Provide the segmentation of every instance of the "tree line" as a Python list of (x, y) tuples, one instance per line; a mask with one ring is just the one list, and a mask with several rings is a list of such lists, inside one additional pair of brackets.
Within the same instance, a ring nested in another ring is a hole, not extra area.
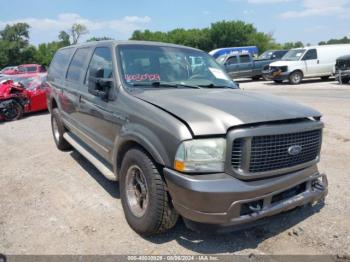
[[(272, 33), (259, 32), (253, 24), (242, 22), (244, 21), (227, 21), (212, 23), (209, 27), (201, 29), (175, 29), (167, 32), (144, 30), (145, 31), (135, 30), (129, 40), (136, 40), (155, 41), (173, 43), (198, 48), (208, 52), (216, 48), (238, 46), (257, 46), (261, 52), (271, 49), (288, 49), (305, 46), (302, 42), (290, 42), (282, 44), (276, 42)], [(36, 46), (30, 44), (29, 25), (25, 23), (19, 23), (11, 25), (6, 25), (4, 29), (0, 31), (0, 68), (10, 65), (17, 65), (27, 63), (35, 63), (47, 66), (49, 65), (54, 54), (59, 48), (78, 43), (82, 36), (89, 33), (88, 28), (82, 24), (73, 24), (69, 30), (59, 32), (57, 40), (47, 43), (43, 43)], [(350, 43), (350, 39), (346, 38), (340, 39), (332, 39), (326, 42), (321, 42), (318, 44), (327, 44)], [(112, 38), (106, 37), (93, 37), (86, 41), (94, 41), (107, 40)]]
[(261, 52), (271, 49), (287, 49), (304, 46), (300, 41), (295, 43), (291, 42), (283, 44), (278, 44), (273, 37), (272, 33), (267, 34), (259, 31), (255, 28), (253, 24), (243, 22), (243, 21), (224, 21), (213, 23), (208, 28), (198, 29), (177, 29), (166, 32), (157, 31), (153, 32), (149, 30), (142, 31), (138, 30), (134, 31), (131, 37), (132, 40), (141, 40), (166, 42), (185, 45), (201, 49), (208, 52), (217, 48), (225, 47), (244, 46), (257, 46)]
[[(63, 31), (59, 32), (57, 40), (52, 42), (39, 44), (37, 47), (29, 43), (30, 38), (29, 33), (30, 26), (25, 23), (17, 23), (12, 25), (6, 25), (4, 29), (0, 31), (0, 68), (11, 65), (16, 65), (30, 63), (35, 63), (47, 66), (49, 65), (56, 51), (60, 48), (78, 43), (79, 39), (84, 35), (88, 33), (86, 26), (79, 24), (73, 24), (71, 28), (67, 32)], [(94, 41), (99, 40), (98, 38), (93, 38), (89, 41)]]

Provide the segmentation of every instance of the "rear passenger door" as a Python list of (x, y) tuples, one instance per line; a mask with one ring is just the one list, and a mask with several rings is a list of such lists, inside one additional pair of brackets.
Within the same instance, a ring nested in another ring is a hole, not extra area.
[(78, 107), (79, 106), (78, 101), (79, 96), (82, 89), (83, 80), (88, 62), (88, 58), (91, 51), (91, 47), (85, 47), (81, 48), (77, 48), (75, 52), (70, 63), (66, 74), (66, 78), (62, 92), (61, 99), (61, 104), (64, 105), (65, 110), (64, 111), (65, 116), (70, 123), (74, 126), (77, 126), (79, 129), (79, 121), (77, 121), (77, 117)]
[[(107, 160), (110, 160), (112, 150), (114, 141), (119, 131), (119, 124), (115, 117), (119, 114), (117, 113), (114, 104), (116, 97), (116, 93), (115, 79), (113, 69), (112, 49), (109, 47), (100, 46), (95, 48), (86, 72), (83, 88), (84, 88), (78, 99), (79, 100), (78, 121), (82, 125), (84, 134), (83, 140), (96, 151), (96, 152)], [(104, 99), (93, 92), (94, 88), (94, 84), (104, 80), (109, 79), (111, 83), (111, 87), (109, 91), (109, 99)]]
[(240, 64), (239, 65), (239, 76), (242, 77), (251, 77), (252, 75), (252, 69), (253, 65), (251, 57), (249, 54), (243, 54), (239, 55)]

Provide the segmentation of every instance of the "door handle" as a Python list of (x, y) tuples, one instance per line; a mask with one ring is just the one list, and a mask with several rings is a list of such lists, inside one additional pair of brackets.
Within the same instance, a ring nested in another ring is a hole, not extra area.
[(82, 95), (79, 95), (79, 100), (78, 98), (79, 103), (80, 103), (84, 104), (85, 102), (85, 100)]

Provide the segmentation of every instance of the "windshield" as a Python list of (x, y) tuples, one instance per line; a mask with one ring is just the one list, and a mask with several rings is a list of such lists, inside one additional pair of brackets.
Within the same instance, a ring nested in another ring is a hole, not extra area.
[(293, 49), (289, 51), (282, 57), (282, 60), (287, 61), (296, 61), (300, 60), (300, 59), (305, 52), (305, 49)]
[(273, 52), (271, 51), (265, 51), (265, 52), (261, 54), (258, 58), (259, 59), (271, 59), (271, 58), (273, 54)]
[[(124, 82), (129, 86), (137, 86), (143, 88), (165, 87), (165, 84), (175, 84), (184, 87), (196, 86), (237, 88), (237, 86), (227, 75), (211, 56), (202, 51), (178, 47), (153, 46), (137, 45), (119, 45), (117, 52), (119, 53), (121, 64), (121, 72)], [(156, 86), (150, 84), (159, 82)], [(171, 87), (170, 85), (166, 87)]]

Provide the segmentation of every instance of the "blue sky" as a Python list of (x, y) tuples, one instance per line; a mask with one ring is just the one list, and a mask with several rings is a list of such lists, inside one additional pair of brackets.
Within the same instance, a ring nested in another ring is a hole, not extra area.
[(168, 30), (176, 28), (201, 28), (209, 26), (213, 22), (224, 20), (234, 20), (238, 19), (254, 24), (260, 32), (272, 33), (277, 42), (300, 41), (307, 43), (316, 44), (321, 41), (350, 35), (350, 0), (122, 0), (32, 0), (28, 1), (12, 0), (0, 0), (0, 28), (4, 27), (7, 23), (26, 22), (31, 25), (31, 43), (36, 44), (56, 40), (59, 30), (66, 30), (75, 22), (84, 23), (89, 29), (90, 35), (85, 37), (98, 36), (107, 36), (117, 39), (127, 39), (135, 29)]

